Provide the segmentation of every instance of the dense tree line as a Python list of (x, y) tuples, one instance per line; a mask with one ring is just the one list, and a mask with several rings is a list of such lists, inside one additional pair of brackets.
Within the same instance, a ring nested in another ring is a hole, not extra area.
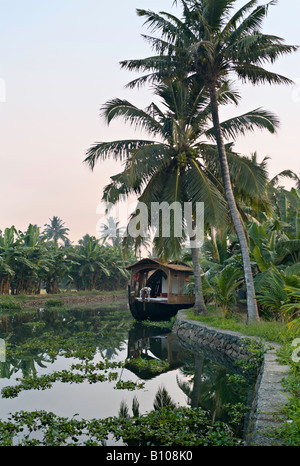
[(63, 222), (57, 217), (53, 217), (50, 223), (46, 225), (43, 231), (36, 225), (30, 224), (25, 232), (19, 231), (13, 226), (0, 232), (0, 294), (39, 294), (43, 287), (49, 294), (58, 293), (61, 289), (74, 288), (79, 291), (96, 289), (101, 290), (111, 290), (124, 288), (127, 282), (126, 263), (123, 258), (120, 246), (111, 245), (104, 240), (100, 240), (87, 234), (75, 245), (71, 244), (68, 235), (68, 229), (64, 228)]

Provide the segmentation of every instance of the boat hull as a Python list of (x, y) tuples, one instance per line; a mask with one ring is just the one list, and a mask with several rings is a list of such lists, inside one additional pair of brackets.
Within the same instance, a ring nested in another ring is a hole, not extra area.
[(148, 320), (157, 321), (163, 321), (168, 320), (172, 317), (176, 315), (179, 310), (184, 309), (190, 308), (192, 304), (172, 304), (156, 302), (140, 301), (135, 300), (131, 302), (130, 301), (129, 305), (132, 316), (138, 321)]

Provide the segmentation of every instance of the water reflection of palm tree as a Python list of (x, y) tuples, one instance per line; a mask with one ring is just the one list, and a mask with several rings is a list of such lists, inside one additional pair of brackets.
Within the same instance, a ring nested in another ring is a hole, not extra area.
[(15, 374), (21, 371), (23, 377), (27, 377), (31, 375), (35, 375), (37, 373), (36, 364), (40, 367), (46, 367), (44, 363), (48, 362), (46, 358), (38, 355), (27, 355), (26, 358), (17, 358), (11, 357), (4, 362), (0, 364), (0, 379), (5, 378), (9, 379)]
[(109, 347), (108, 347), (104, 349), (103, 350), (99, 349), (101, 357), (110, 361), (111, 360), (115, 358), (123, 348), (123, 346), (122, 348), (124, 342), (118, 342), (117, 346), (112, 340), (109, 344)]
[(195, 354), (195, 371), (194, 376), (193, 389), (190, 395), (191, 405), (192, 408), (197, 408), (199, 404), (200, 389), (202, 382), (202, 375), (203, 371), (204, 359), (202, 356)]
[[(228, 383), (227, 371), (224, 367), (213, 364), (208, 360), (204, 359), (203, 355), (195, 354), (193, 366), (185, 366), (182, 371), (186, 380), (181, 380), (177, 376), (177, 381), (178, 385), (188, 398), (188, 404), (193, 408), (200, 407), (210, 413), (212, 424), (216, 419), (220, 419), (224, 417), (224, 406), (229, 403), (234, 403), (236, 400), (236, 393), (232, 385)], [(186, 376), (190, 376), (194, 375), (189, 381)]]
[(96, 310), (79, 309), (74, 311), (46, 310), (42, 312), (22, 314), (18, 315), (14, 314), (4, 319), (2, 315), (1, 336), (7, 340), (6, 362), (0, 364), (0, 378), (9, 378), (21, 370), (23, 376), (35, 375), (39, 367), (45, 368), (48, 363), (52, 364), (60, 353), (69, 357), (73, 354), (80, 358), (85, 356), (85, 348), (89, 357), (92, 352), (96, 356), (97, 350), (108, 359), (112, 359), (122, 348), (128, 337), (128, 326), (131, 322), (126, 314), (118, 311), (99, 317)]
[[(158, 411), (164, 408), (172, 410), (176, 408), (176, 403), (172, 399), (166, 388), (164, 386), (160, 386), (157, 391), (154, 398), (153, 403), (153, 409)], [(130, 415), (128, 406), (125, 400), (121, 400), (118, 416), (129, 419), (131, 417)], [(140, 417), (140, 408), (138, 400), (135, 394), (132, 403), (132, 411), (133, 417)]]

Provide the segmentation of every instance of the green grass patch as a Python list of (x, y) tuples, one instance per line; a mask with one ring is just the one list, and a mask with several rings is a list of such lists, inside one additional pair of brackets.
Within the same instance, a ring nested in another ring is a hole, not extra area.
[(276, 321), (265, 321), (261, 320), (260, 322), (248, 324), (238, 315), (230, 317), (224, 319), (222, 316), (215, 313), (210, 313), (206, 316), (201, 315), (199, 316), (194, 316), (192, 308), (186, 311), (187, 318), (190, 320), (200, 321), (210, 326), (222, 329), (236, 331), (248, 336), (255, 336), (270, 342), (275, 342), (280, 344), (284, 344), (292, 340), (296, 337), (295, 333), (288, 329), (287, 324)]
[(282, 383), (289, 394), (287, 403), (283, 409), (283, 413), (285, 416), (285, 421), (282, 427), (276, 430), (276, 436), (284, 445), (291, 446), (300, 446), (300, 360), (293, 360), (295, 355), (295, 346), (288, 343), (281, 347), (278, 353), (279, 361), (284, 364), (288, 365), (290, 369), (288, 377), (286, 377)]
[[(35, 295), (30, 295), (22, 294), (11, 296), (6, 297), (17, 301), (28, 301), (53, 299), (61, 299), (65, 297), (70, 297), (83, 296), (90, 297), (88, 296), (119, 295), (127, 295), (127, 291), (123, 289), (119, 290), (112, 291), (98, 290), (83, 291), (69, 290), (63, 290), (59, 293), (55, 294), (51, 294), (43, 293)], [(7, 299), (3, 295), (3, 299)]]
[(16, 302), (12, 297), (8, 296), (7, 297), (3, 297), (0, 302), (0, 311), (3, 310), (21, 310), (21, 306), (20, 303)]

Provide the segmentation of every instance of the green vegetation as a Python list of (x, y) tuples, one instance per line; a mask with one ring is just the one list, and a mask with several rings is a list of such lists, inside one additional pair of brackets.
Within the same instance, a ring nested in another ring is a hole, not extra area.
[[(273, 206), (269, 212), (251, 210), (250, 215), (245, 215), (244, 221), (249, 241), (249, 249), (256, 293), (256, 297), (260, 319), (257, 328), (267, 322), (275, 321), (282, 324), (281, 330), (285, 331), (286, 326), (293, 332), (299, 330), (300, 292), (300, 192), (293, 188), (289, 191), (280, 186), (275, 186), (275, 179), (269, 181), (267, 188)], [(200, 257), (200, 263), (202, 270), (203, 293), (210, 315), (213, 311), (222, 315), (226, 326), (226, 317), (242, 318), (245, 314), (246, 303), (245, 298), (246, 290), (243, 278), (240, 248), (235, 234), (229, 228), (222, 231), (215, 231), (212, 236), (208, 231), (206, 235)], [(190, 292), (194, 286), (193, 280), (186, 286), (186, 292)]]
[[(24, 390), (29, 390), (33, 389), (42, 390), (48, 389), (52, 387), (53, 383), (59, 381), (63, 383), (81, 383), (85, 381), (89, 383), (93, 383), (109, 381), (116, 381), (118, 377), (118, 372), (106, 372), (111, 368), (119, 368), (126, 367), (126, 363), (116, 363), (107, 361), (96, 364), (72, 364), (69, 370), (54, 371), (52, 373), (40, 376), (29, 376), (17, 379), (19, 383), (17, 385), (4, 387), (1, 391), (2, 398), (12, 398), (17, 397), (20, 392)], [(138, 382), (126, 381), (118, 380), (114, 388), (119, 389), (123, 389), (134, 390), (143, 387), (144, 383)]]
[(150, 360), (144, 359), (141, 357), (140, 357), (128, 360), (125, 361), (125, 367), (138, 369), (139, 373), (141, 373), (144, 371), (149, 374), (158, 374), (166, 371), (169, 370), (169, 365), (168, 361), (163, 361), (158, 359)]
[(65, 304), (64, 303), (62, 300), (54, 299), (50, 299), (45, 302), (45, 306), (49, 308), (54, 307), (61, 307)]
[(0, 304), (0, 311), (4, 310), (5, 311), (10, 310), (17, 311), (15, 310), (20, 310), (22, 309), (21, 304), (14, 299), (10, 297), (6, 297), (3, 299), (1, 299)]
[(292, 341), (297, 336), (297, 332), (292, 332), (285, 323), (274, 321), (276, 320), (268, 321), (262, 321), (255, 323), (247, 324), (244, 318), (237, 315), (224, 319), (221, 314), (212, 311), (206, 316), (194, 316), (193, 309), (187, 310), (187, 317), (192, 320), (197, 320), (205, 323), (210, 326), (222, 329), (226, 329), (236, 331), (248, 336), (255, 336), (269, 342), (284, 344), (288, 341)]
[(140, 325), (147, 327), (162, 329), (172, 329), (173, 326), (176, 319), (176, 316), (173, 317), (169, 319), (171, 320), (165, 321), (155, 321), (147, 320), (139, 322)]
[[(170, 410), (163, 408), (159, 410), (154, 410), (146, 415), (130, 419), (123, 417), (112, 417), (104, 419), (79, 420), (56, 416), (54, 413), (45, 411), (21, 412), (13, 414), (8, 421), (0, 421), (0, 446), (7, 446), (17, 445), (22, 446), (75, 446), (79, 445), (94, 446), (105, 445), (108, 435), (112, 434), (117, 440), (123, 440), (127, 445), (142, 446), (218, 446), (229, 446), (240, 445), (240, 440), (236, 439), (226, 424), (217, 421), (212, 427), (205, 412), (200, 409), (178, 408)], [(20, 435), (26, 427), (28, 433), (21, 439), (16, 439), (14, 444), (14, 438)], [(36, 439), (33, 434), (38, 431), (42, 434), (42, 439)]]
[[(99, 313), (90, 309), (68, 310), (50, 307), (41, 313), (9, 311), (3, 321), (7, 332), (0, 335), (6, 339), (7, 348), (6, 361), (0, 365), (3, 376), (22, 370), (22, 376), (15, 379), (14, 384), (2, 388), (1, 395), (3, 401), (18, 397), (22, 392), (30, 390), (50, 390), (55, 382), (67, 384), (90, 383), (109, 383), (112, 390), (136, 391), (144, 387), (144, 379), (129, 380), (122, 377), (123, 370), (134, 366), (133, 373), (137, 370), (155, 376), (169, 369), (169, 363), (165, 360), (146, 360), (140, 357), (122, 361), (113, 361), (114, 349), (120, 348), (123, 341), (127, 338), (133, 322), (127, 312), (121, 311)], [(133, 406), (133, 417), (129, 417), (129, 411), (123, 402), (119, 417), (91, 420), (61, 417), (47, 411), (17, 412), (10, 415), (8, 420), (0, 420), (0, 445), (101, 445), (105, 443), (108, 436), (113, 436), (128, 445), (183, 445), (185, 441), (189, 445), (239, 445), (241, 441), (235, 430), (235, 426), (240, 420), (237, 415), (223, 422), (211, 422), (211, 414), (199, 408), (180, 408), (170, 397), (166, 389), (162, 388), (157, 391), (153, 404), (153, 410), (143, 415), (139, 414), (139, 404), (135, 396)], [(58, 357), (66, 359), (73, 358), (67, 369), (49, 371), (41, 374), (38, 373), (40, 367), (44, 368), (55, 361)], [(210, 387), (214, 386), (217, 373), (207, 370), (205, 392), (210, 393)], [(192, 356), (186, 363), (187, 374), (193, 374), (195, 362)], [(233, 391), (238, 389), (228, 376), (227, 391), (231, 400)], [(140, 324), (140, 330), (152, 333), (151, 322)], [(189, 398), (192, 396), (186, 383), (177, 382)], [(158, 334), (166, 330), (166, 322), (156, 323)], [(97, 362), (92, 361), (99, 352), (103, 359)], [(227, 408), (233, 412), (239, 409), (232, 404)], [(217, 388), (220, 397), (223, 385), (221, 382)], [(168, 426), (170, 422), (174, 422), (174, 433)], [(75, 357), (81, 362), (72, 362)], [(241, 413), (247, 408), (240, 408)]]
[[(61, 289), (74, 289), (78, 291), (107, 290), (118, 290), (126, 287), (128, 275), (124, 267), (134, 260), (134, 255), (129, 254), (125, 260), (120, 246), (112, 246), (104, 240), (100, 241), (93, 236), (85, 235), (75, 246), (66, 240), (66, 229), (63, 229), (63, 236), (59, 236), (57, 228), (53, 233), (49, 226), (42, 232), (37, 225), (30, 225), (25, 232), (17, 231), (15, 227), (7, 228), (2, 233), (0, 230), (0, 295), (39, 295), (43, 287), (48, 294), (58, 294)], [(64, 238), (64, 244), (59, 243), (60, 238)]]
[[(288, 365), (290, 369), (288, 377), (283, 380), (283, 385), (289, 394), (288, 401), (283, 410), (283, 414), (285, 415), (285, 423), (281, 428), (277, 429), (276, 436), (287, 446), (300, 446), (300, 370), (300, 362), (298, 356), (298, 360), (293, 360), (293, 353), (295, 350), (293, 343), (289, 342), (282, 346), (281, 350), (278, 353), (279, 361), (284, 364)], [(298, 349), (300, 341), (298, 340)], [(299, 356), (299, 350), (296, 355)]]
[[(220, 118), (220, 109), (219, 92), (225, 81), (234, 77), (254, 84), (292, 84), (291, 80), (265, 68), (269, 63), (273, 63), (282, 56), (296, 51), (299, 47), (285, 44), (284, 40), (274, 35), (264, 34), (262, 30), (263, 23), (273, 2), (258, 6), (256, 1), (251, 1), (232, 11), (237, 6), (234, 0), (179, 0), (175, 2), (183, 7), (180, 18), (166, 12), (156, 13), (150, 10), (138, 9), (137, 14), (145, 19), (145, 23), (155, 36), (147, 36), (147, 40), (151, 45), (154, 52), (150, 57), (123, 61), (122, 66), (131, 71), (147, 73), (129, 83), (129, 87), (141, 86), (146, 83), (173, 82), (177, 79), (184, 83), (196, 82), (204, 87), (208, 93), (213, 130), (211, 135), (218, 157), (217, 168), (221, 173), (221, 186), (226, 199), (232, 225), (239, 241), (242, 265), (245, 278), (248, 320), (258, 320), (259, 316), (257, 306), (247, 235), (243, 224), (245, 207), (241, 213), (236, 198), (241, 197), (246, 205), (253, 205), (253, 201), (249, 199), (245, 188), (252, 184), (249, 176), (242, 177), (242, 187), (238, 189), (238, 197), (234, 191), (240, 175), (233, 176), (229, 164), (228, 149), (239, 132), (252, 131), (257, 127), (267, 127), (271, 133), (275, 131), (277, 124), (264, 122), (259, 118), (240, 117), (236, 123), (232, 117), (222, 125)], [(257, 193), (258, 180), (252, 186), (253, 192)]]
[[(228, 329), (240, 332), (245, 335), (256, 337), (270, 343), (279, 343), (281, 346), (277, 353), (278, 362), (289, 366), (289, 374), (283, 381), (283, 386), (289, 394), (287, 403), (282, 410), (285, 420), (282, 427), (278, 428), (273, 435), (286, 446), (300, 446), (300, 402), (300, 378), (299, 351), (296, 351), (300, 346), (299, 329), (298, 325), (288, 326), (284, 323), (276, 320), (268, 321), (261, 321), (258, 323), (247, 324), (241, 319), (236, 316), (225, 319), (220, 315), (212, 312), (209, 316), (199, 316), (195, 317), (191, 308), (187, 313), (188, 318), (199, 320), (217, 328)], [(259, 358), (260, 349), (254, 352)], [(293, 358), (295, 351), (296, 353), (297, 361)]]
[[(120, 116), (125, 122), (148, 133), (153, 139), (118, 140), (98, 143), (89, 149), (85, 161), (93, 169), (96, 163), (111, 157), (125, 162), (123, 171), (111, 178), (111, 182), (104, 190), (103, 199), (114, 204), (124, 195), (135, 194), (140, 202), (148, 205), (152, 202), (192, 202), (204, 202), (206, 237), (211, 239), (215, 262), (222, 260), (216, 243), (221, 241), (222, 248), (228, 248), (228, 236), (234, 235), (235, 251), (231, 253), (227, 263), (210, 284), (215, 301), (225, 316), (234, 299), (235, 289), (239, 288), (242, 275), (248, 322), (259, 321), (259, 306), (268, 312), (268, 304), (265, 295), (257, 295), (257, 268), (263, 275), (271, 264), (286, 266), (288, 261), (299, 262), (299, 192), (294, 188), (289, 194), (283, 189), (274, 189), (280, 176), (269, 181), (266, 169), (266, 158), (260, 164), (255, 153), (250, 158), (234, 153), (234, 143), (237, 136), (258, 129), (266, 129), (274, 134), (280, 122), (274, 114), (261, 108), (220, 122), (220, 106), (230, 103), (239, 104), (240, 97), (228, 81), (232, 74), (253, 84), (292, 84), (290, 79), (265, 69), (265, 65), (297, 50), (297, 46), (285, 44), (283, 39), (262, 33), (262, 26), (271, 4), (257, 6), (257, 1), (249, 2), (233, 13), (234, 0), (184, 0), (175, 2), (183, 7), (181, 19), (165, 12), (158, 13), (148, 10), (138, 9), (137, 14), (145, 19), (145, 23), (156, 36), (146, 36), (154, 51), (151, 57), (122, 61), (121, 66), (129, 70), (146, 73), (128, 84), (132, 88), (150, 83), (152, 91), (163, 107), (153, 101), (144, 111), (124, 99), (113, 98), (103, 106), (103, 116), (108, 124)], [(154, 241), (158, 257), (177, 259), (182, 251), (183, 236), (179, 239), (175, 234), (166, 240), (159, 233)], [(190, 252), (194, 270), (195, 313), (207, 313), (206, 304), (203, 295), (197, 248), (192, 247)], [(299, 302), (293, 302), (300, 283), (296, 283), (296, 287), (283, 290), (290, 295), (284, 302), (284, 310), (293, 321)], [(299, 187), (299, 177), (288, 169), (279, 174), (293, 178)], [(195, 221), (195, 211), (186, 222)], [(140, 245), (142, 240), (139, 236), (135, 244)], [(132, 220), (139, 212), (138, 206)]]
[[(228, 213), (222, 185), (222, 179), (217, 162), (217, 151), (215, 145), (208, 143), (212, 133), (211, 110), (208, 93), (202, 82), (194, 81), (186, 83), (175, 79), (169, 82), (153, 86), (154, 94), (161, 100), (162, 109), (152, 102), (146, 110), (140, 109), (127, 101), (119, 99), (114, 99), (103, 106), (103, 112), (106, 122), (110, 123), (116, 118), (122, 118), (138, 128), (141, 126), (155, 137), (159, 136), (163, 142), (144, 140), (113, 141), (109, 143), (98, 143), (89, 150), (85, 162), (93, 169), (96, 163), (111, 157), (121, 159), (126, 155), (126, 166), (122, 172), (112, 177), (112, 181), (103, 191), (103, 200), (112, 203), (118, 202), (122, 196), (133, 194), (139, 196), (139, 202), (147, 206), (149, 213), (153, 202), (179, 203), (184, 213), (184, 203), (189, 202), (193, 205), (193, 211), (189, 214), (195, 216), (195, 207), (197, 202), (203, 202), (205, 222), (211, 228), (223, 229), (228, 223)], [(230, 161), (230, 171), (234, 177), (239, 170), (236, 186), (237, 192), (243, 189), (248, 198), (256, 201), (264, 196), (267, 177), (264, 169), (250, 159), (239, 157), (230, 146), (227, 150)], [(184, 242), (192, 237), (184, 234), (179, 236), (175, 234), (174, 224), (176, 219), (172, 216), (172, 227), (170, 231), (170, 237), (164, 238), (159, 230), (153, 241), (157, 255), (164, 260), (180, 258)], [(273, 130), (277, 123), (276, 118), (268, 112), (259, 110), (233, 119), (232, 124), (236, 126), (236, 131), (242, 133), (249, 129), (247, 123), (251, 120), (251, 129), (257, 126)], [(201, 282), (197, 248), (192, 248), (191, 252), (196, 284), (195, 291), (196, 300), (195, 309), (199, 312), (205, 312), (205, 304), (200, 290)], [(239, 96), (227, 81), (219, 88), (218, 99), (221, 103), (237, 103)], [(139, 247), (144, 235), (156, 227), (157, 219), (150, 217), (148, 225), (143, 225), (144, 230), (135, 241), (135, 247)], [(250, 180), (245, 188), (240, 182), (246, 177)], [(131, 221), (135, 221), (139, 207), (132, 216)], [(134, 239), (126, 237), (127, 245)], [(185, 218), (188, 225), (193, 218)], [(256, 192), (251, 188), (255, 182)]]
[[(264, 65), (298, 49), (274, 35), (263, 34), (262, 26), (269, 9), (276, 1), (258, 7), (256, 0), (248, 2), (231, 16), (234, 0), (177, 0), (183, 6), (182, 19), (169, 14), (137, 9), (138, 15), (145, 19), (152, 32), (160, 32), (160, 37), (146, 36), (155, 53), (149, 58), (122, 61), (122, 68), (146, 73), (128, 84), (130, 88), (150, 82), (157, 103), (153, 102), (144, 110), (123, 99), (112, 99), (101, 108), (107, 124), (119, 117), (137, 129), (145, 131), (151, 139), (133, 139), (99, 143), (89, 149), (85, 161), (93, 169), (96, 163), (111, 157), (124, 163), (124, 170), (113, 176), (103, 192), (103, 200), (115, 204), (124, 196), (134, 195), (149, 207), (152, 202), (187, 203), (205, 202), (204, 247), (184, 249), (192, 234), (164, 239), (161, 234), (154, 239), (155, 253), (162, 259), (184, 260), (193, 264), (194, 276), (186, 287), (186, 293), (193, 292), (196, 298), (195, 308), (187, 312), (190, 319), (197, 319), (220, 328), (228, 328), (283, 345), (277, 357), (292, 369), (284, 384), (291, 395), (285, 408), (286, 423), (276, 434), (288, 445), (300, 445), (300, 382), (299, 365), (290, 355), (300, 329), (300, 179), (293, 171), (285, 170), (270, 180), (266, 158), (259, 162), (257, 154), (240, 155), (233, 149), (237, 136), (262, 128), (274, 134), (279, 124), (278, 118), (269, 111), (259, 108), (222, 122), (219, 117), (220, 107), (226, 104), (238, 104), (241, 98), (228, 80), (232, 74), (253, 84), (291, 84), (290, 79), (265, 69)], [(136, 259), (134, 254), (146, 240), (140, 236), (134, 239), (128, 235), (122, 243), (119, 238), (108, 244), (110, 225), (102, 228), (102, 241), (87, 234), (74, 246), (68, 240), (68, 230), (60, 218), (53, 217), (42, 232), (37, 225), (29, 225), (24, 233), (12, 226), (0, 233), (0, 294), (5, 296), (0, 303), (1, 314), (20, 311), (19, 297), (40, 294), (42, 288), (53, 298), (45, 303), (48, 312), (54, 311), (64, 303), (59, 297), (60, 290), (73, 288), (81, 293), (123, 289), (127, 283), (126, 265)], [(175, 407), (166, 392), (160, 391), (150, 413), (140, 417), (136, 400), (131, 418), (125, 404), (119, 417), (77, 421), (41, 411), (14, 413), (9, 421), (0, 421), (0, 444), (10, 446), (26, 425), (29, 434), (19, 441), (21, 445), (76, 445), (84, 435), (84, 445), (103, 445), (110, 434), (130, 445), (240, 445), (228, 423), (212, 422), (203, 409)], [(114, 366), (105, 362), (101, 367), (88, 362), (94, 357), (102, 337), (117, 328), (95, 318), (91, 323), (75, 322), (71, 333), (62, 324), (46, 331), (43, 322), (24, 322), (22, 343), (15, 345), (12, 334), (7, 333), (7, 354), (13, 367), (18, 367), (18, 357), (25, 352), (29, 362), (18, 384), (2, 389), (2, 397), (16, 397), (21, 390), (50, 388), (55, 381), (70, 383), (116, 381), (116, 372), (107, 372)], [(45, 350), (51, 361), (59, 355), (83, 358), (84, 364), (72, 365), (69, 369), (37, 377), (33, 362), (42, 363)], [(168, 369), (167, 361), (151, 361), (138, 357), (118, 365), (157, 374)], [(249, 372), (261, 362), (263, 349), (254, 341), (248, 340), (253, 356), (242, 369)], [(143, 387), (143, 383), (118, 380), (113, 388), (131, 390)], [(242, 406), (231, 406), (232, 421), (240, 422)], [(294, 180), (295, 186), (288, 190), (279, 184), (284, 177)], [(29, 437), (36, 429), (44, 432), (42, 441)], [(195, 209), (187, 220), (192, 226), (195, 221)], [(138, 211), (138, 206), (130, 219), (134, 221)], [(119, 224), (112, 225), (120, 233)]]

